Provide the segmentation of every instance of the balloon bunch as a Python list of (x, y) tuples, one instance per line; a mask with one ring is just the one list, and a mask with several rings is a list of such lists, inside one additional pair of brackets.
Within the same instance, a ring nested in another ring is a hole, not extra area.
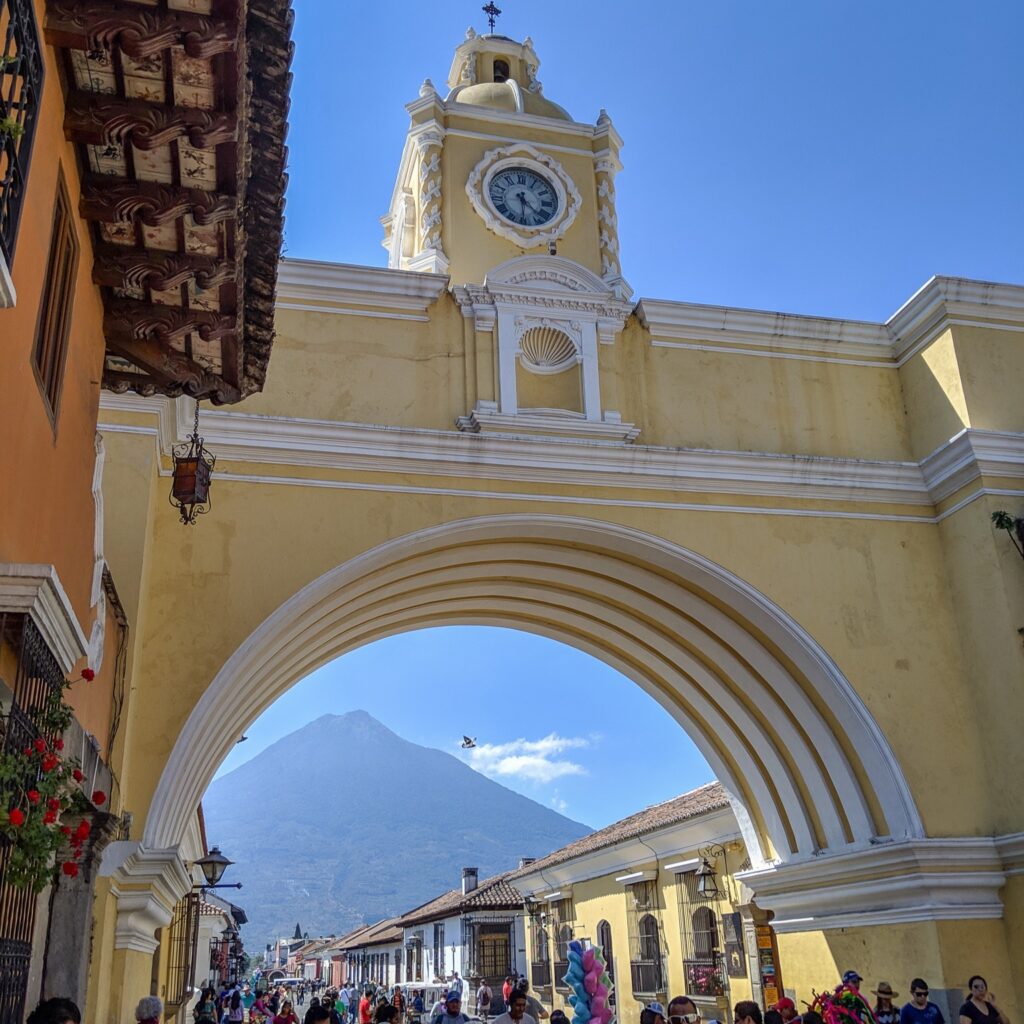
[(612, 982), (607, 972), (607, 965), (600, 948), (584, 949), (579, 940), (572, 940), (568, 947), (568, 969), (563, 981), (573, 990), (568, 1000), (575, 1010), (570, 1024), (609, 1024), (614, 1012), (609, 1005)]
[(869, 1005), (860, 993), (844, 983), (829, 992), (818, 993), (811, 990), (814, 998), (811, 1008), (821, 1015), (826, 1024), (878, 1024)]

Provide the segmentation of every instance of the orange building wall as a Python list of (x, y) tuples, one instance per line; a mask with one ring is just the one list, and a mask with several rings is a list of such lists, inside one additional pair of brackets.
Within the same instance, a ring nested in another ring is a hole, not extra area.
[[(64, 97), (53, 49), (45, 46), (47, 66), (42, 100), (11, 274), (17, 295), (16, 306), (0, 311), (0, 562), (54, 564), (86, 638), (90, 635), (95, 513), (92, 486), (95, 457), (95, 438), (104, 350), (101, 295), (91, 280), (93, 254), (88, 224), (75, 216), (75, 227), (80, 247), (72, 320), (61, 397), (54, 430), (32, 367), (31, 358), (47, 259), (58, 179), (58, 167), (62, 167), (73, 211), (78, 212), (80, 181), (76, 152), (63, 136)], [(108, 627), (104, 668), (92, 684), (78, 683), (69, 694), (83, 726), (106, 746), (117, 629)], [(42, 32), (45, 4), (36, 0), (36, 16)], [(79, 689), (91, 686), (89, 695)]]
[[(15, 308), (0, 309), (0, 452), (4, 497), (0, 504), (0, 561), (54, 564), (86, 636), (90, 630), (90, 596), (94, 548), (94, 510), (91, 489), (95, 456), (94, 442), (104, 350), (101, 296), (91, 280), (92, 248), (87, 223), (75, 218), (80, 251), (71, 331), (55, 434), (30, 362), (48, 253), (59, 167), (63, 168), (72, 208), (77, 211), (80, 185), (76, 154), (63, 135), (64, 98), (52, 48), (46, 47), (46, 78), (11, 274), (18, 299)], [(44, 20), (44, 2), (37, 0), (36, 13), (41, 31)]]

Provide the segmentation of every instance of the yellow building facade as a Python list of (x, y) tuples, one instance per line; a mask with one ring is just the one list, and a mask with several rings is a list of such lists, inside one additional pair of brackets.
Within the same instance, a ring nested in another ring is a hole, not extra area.
[(364, 643), (411, 629), (454, 623), (504, 625), (550, 636), (596, 655), (645, 688), (692, 737), (724, 786), (749, 867), (736, 875), (774, 931), (787, 985), (819, 984), (850, 963), (866, 977), (926, 977), (936, 989), (954, 989), (983, 972), (1011, 1016), (1024, 1008), (1024, 746), (1023, 564), (989, 516), (1024, 499), (1024, 288), (934, 277), (885, 323), (864, 323), (634, 297), (619, 263), (614, 192), (621, 142), (608, 116), (583, 125), (544, 96), (532, 43), (471, 34), (457, 49), (445, 97), (427, 81), (409, 107), (410, 128), (385, 225), (387, 269), (287, 260), (280, 266), (275, 350), (263, 391), (235, 407), (200, 410), (200, 430), (217, 457), (211, 515), (186, 531), (166, 509), (170, 448), (188, 434), (195, 405), (187, 398), (104, 395), (106, 550), (131, 627), (132, 702), (119, 767), (133, 828), (107, 858), (108, 895), (96, 907), (115, 935), (99, 1018), (123, 1017), (151, 981), (156, 937), (188, 879), (183, 839), (213, 772), (254, 718), (309, 671)]

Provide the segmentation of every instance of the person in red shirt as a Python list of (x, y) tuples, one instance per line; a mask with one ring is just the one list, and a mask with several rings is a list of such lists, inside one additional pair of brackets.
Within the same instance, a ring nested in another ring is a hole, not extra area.
[(299, 1024), (298, 1018), (294, 1012), (291, 1001), (286, 999), (282, 1003), (279, 1013), (274, 1017), (273, 1024)]
[(372, 1008), (371, 1001), (367, 992), (364, 992), (359, 1001), (358, 1008), (359, 1024), (372, 1024)]
[(502, 988), (503, 1001), (507, 1004), (513, 987), (513, 980), (511, 976), (507, 976), (504, 981)]

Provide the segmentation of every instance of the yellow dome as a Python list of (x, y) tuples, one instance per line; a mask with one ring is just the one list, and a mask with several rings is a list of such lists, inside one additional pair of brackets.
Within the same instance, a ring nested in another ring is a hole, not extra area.
[(538, 93), (525, 90), (512, 80), (502, 82), (486, 82), (458, 87), (447, 98), (458, 103), (571, 121), (571, 116), (560, 106)]

